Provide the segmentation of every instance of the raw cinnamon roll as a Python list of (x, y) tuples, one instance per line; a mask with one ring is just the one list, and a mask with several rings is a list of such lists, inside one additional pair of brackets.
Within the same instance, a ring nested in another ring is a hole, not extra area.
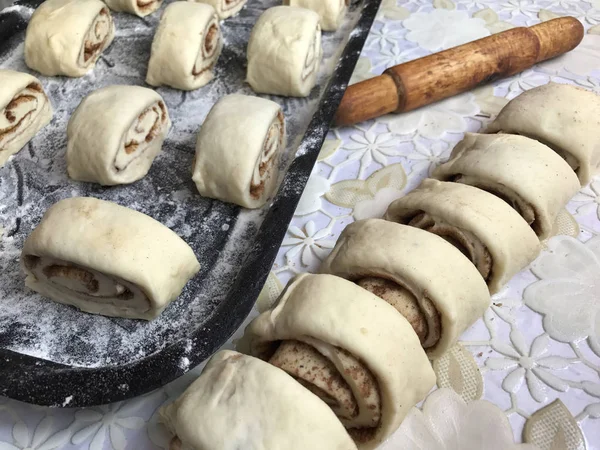
[(432, 176), (441, 180), (468, 184), (490, 192), (504, 200), (518, 212), (532, 228), (541, 240), (550, 237), (556, 217), (570, 199), (580, 188), (578, 178), (566, 162), (548, 147), (534, 140), (519, 135), (484, 135), (466, 132), (465, 138), (454, 148), (450, 160), (435, 169)]
[(238, 13), (243, 7), (247, 2), (247, 0), (188, 0), (211, 5), (215, 9), (218, 16), (220, 20), (228, 18)]
[(213, 69), (221, 53), (223, 43), (218, 18), (213, 8), (209, 5), (180, 1), (169, 4), (163, 13), (153, 41), (146, 82), (153, 86), (167, 85), (177, 89), (188, 90), (193, 90), (203, 86), (214, 78)]
[(289, 6), (276, 6), (268, 9), (260, 16), (253, 29), (249, 41), (247, 53), (248, 61), (247, 80), (254, 92), (296, 97), (307, 97), (316, 83), (322, 55), (320, 19), (318, 14), (307, 9)]
[(69, 175), (74, 180), (98, 183), (104, 185), (114, 185), (131, 183), (140, 179), (147, 174), (154, 159), (160, 151), (171, 124), (165, 103), (160, 95), (153, 90), (136, 86), (110, 86), (93, 92), (82, 101), (70, 119), (67, 129), (67, 167)]
[(31, 140), (36, 133), (49, 123), (52, 117), (52, 108), (49, 100), (45, 93), (39, 80), (29, 74), (8, 70), (0, 70), (0, 168), (4, 165), (10, 156), (16, 153)]
[(454, 183), (425, 179), (419, 187), (391, 204), (384, 217), (387, 220), (416, 227), (438, 235), (453, 245), (471, 260), (487, 283), (492, 294), (498, 291), (518, 272), (528, 265), (538, 254), (541, 247), (537, 236), (519, 214), (505, 202), (491, 194), (471, 186)]
[(30, 68), (48, 76), (63, 75), (74, 77), (81, 77), (94, 68), (96, 62), (103, 51), (109, 46), (113, 39), (115, 30), (113, 20), (109, 10), (101, 0), (46, 0), (35, 11), (28, 25), (25, 40), (25, 62)]
[(349, 2), (349, 0), (284, 0), (282, 4), (310, 9), (320, 15), (320, 21), (322, 29), (326, 31), (333, 31), (338, 29), (346, 13)]
[(283, 371), (259, 359), (232, 351), (224, 350), (212, 357), (197, 380), (174, 402), (161, 409), (160, 413), (163, 421), (175, 436), (171, 442), (169, 450), (228, 450), (232, 449), (255, 450), (356, 450), (356, 446), (346, 431), (329, 408), (316, 396), (304, 388)]
[(499, 132), (522, 135), (537, 140), (553, 149), (562, 156), (577, 174), (582, 186), (587, 184), (594, 175), (600, 172), (600, 95), (571, 85), (551, 83), (524, 92), (506, 105), (486, 131), (488, 133), (495, 133)]
[(286, 145), (286, 130), (284, 116), (279, 105), (269, 100), (256, 97), (234, 94), (223, 97), (214, 105), (201, 128), (198, 137), (193, 172), (193, 179), (201, 195), (240, 205), (247, 208), (257, 208), (263, 206), (275, 189), (278, 176), (280, 156)]
[(427, 357), (409, 323), (388, 304), (365, 290), (341, 278), (329, 275), (316, 275), (302, 274), (289, 284), (273, 309), (262, 314), (249, 324), (240, 345), (251, 354), (281, 368), (322, 399), (331, 407), (361, 449), (373, 449), (397, 429), (409, 409), (422, 399), (435, 383), (435, 377)]
[(191, 248), (171, 230), (146, 215), (112, 203), (92, 198), (75, 197), (60, 201), (47, 210), (40, 223), (26, 239), (22, 253), (22, 266), (27, 276), (25, 283), (28, 287), (57, 302), (72, 305), (86, 312), (110, 316), (151, 320), (160, 314), (165, 307), (178, 296), (189, 279), (199, 271), (200, 266)]
[(490, 304), (490, 295), (487, 286), (476, 267), (456, 248), (437, 235), (417, 228), (377, 219), (357, 221), (345, 228), (332, 252), (322, 265), (321, 272), (332, 274), (348, 279), (392, 304), (410, 323), (430, 357), (437, 358), (456, 343), (460, 335), (482, 315)]
[(115, 11), (131, 13), (140, 17), (144, 17), (156, 11), (161, 5), (163, 0), (103, 0), (111, 10)]

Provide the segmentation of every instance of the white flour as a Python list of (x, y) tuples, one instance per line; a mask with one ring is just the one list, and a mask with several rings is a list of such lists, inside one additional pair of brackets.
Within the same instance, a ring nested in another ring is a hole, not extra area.
[[(212, 106), (222, 96), (233, 92), (253, 94), (245, 82), (245, 45), (256, 18), (267, 7), (280, 3), (274, 0), (251, 0), (240, 15), (222, 23), (225, 46), (217, 67), (215, 80), (197, 91), (184, 92), (166, 88), (157, 89), (167, 104), (174, 125), (160, 155), (145, 178), (131, 185), (108, 188), (70, 181), (65, 173), (66, 124), (71, 114), (85, 95), (101, 87), (113, 84), (143, 85), (153, 35), (161, 12), (144, 19), (120, 13), (113, 13), (117, 31), (115, 40), (99, 61), (94, 71), (83, 78), (39, 77), (53, 104), (54, 117), (51, 123), (27, 146), (0, 170), (0, 347), (64, 364), (87, 367), (124, 364), (147, 356), (200, 328), (227, 293), (264, 217), (264, 211), (244, 211), (234, 206), (200, 197), (191, 179), (191, 167), (197, 131)], [(115, 202), (148, 214), (172, 229), (191, 245), (202, 265), (201, 273), (187, 285), (182, 295), (157, 319), (151, 323), (89, 315), (41, 297), (25, 288), (19, 264), (20, 251), (24, 240), (39, 221), (47, 208), (60, 199), (77, 195), (92, 196)], [(318, 88), (308, 99), (288, 99), (268, 96), (283, 106), (288, 123), (290, 145), (282, 162), (283, 167), (287, 165), (314, 112), (321, 94), (352, 28), (358, 19), (358, 12), (352, 12), (342, 30), (326, 34), (323, 41), (325, 58)], [(22, 32), (9, 44), (10, 50), (0, 55), (0, 67), (32, 73), (24, 64)], [(32, 9), (14, 5), (10, 9), (29, 19)], [(303, 186), (288, 180), (285, 188), (302, 190)], [(306, 143), (297, 152), (304, 154)], [(190, 364), (184, 357), (180, 365)]]

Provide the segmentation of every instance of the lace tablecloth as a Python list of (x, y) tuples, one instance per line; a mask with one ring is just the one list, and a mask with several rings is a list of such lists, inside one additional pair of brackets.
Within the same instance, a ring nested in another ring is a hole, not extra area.
[[(513, 279), (508, 287), (493, 297), (493, 304), (482, 319), (463, 336), (461, 343), (434, 364), (440, 389), (429, 396), (420, 410), (414, 409), (384, 449), (487, 449), (530, 448), (521, 441), (546, 449), (600, 449), (600, 176), (596, 176), (570, 203), (557, 225), (561, 234), (551, 239), (535, 262)], [(494, 117), (506, 102), (523, 91), (553, 81), (575, 84), (600, 93), (600, 0), (384, 0), (352, 79), (358, 81), (380, 73), (387, 67), (520, 25), (531, 25), (562, 15), (576, 16), (587, 29), (582, 44), (571, 53), (516, 76), (408, 114), (388, 116), (352, 127), (332, 130), (324, 146), (267, 283), (251, 317), (271, 304), (285, 283), (296, 273), (314, 271), (331, 248), (342, 229), (353, 220), (380, 216), (391, 201), (414, 188), (439, 163), (445, 161), (465, 131), (477, 131)], [(0, 450), (105, 449), (165, 449), (169, 438), (155, 417), (158, 406), (177, 397), (200, 371), (200, 367), (162, 389), (130, 401), (87, 409), (47, 409), (0, 398)], [(241, 329), (226, 346), (231, 348)]]

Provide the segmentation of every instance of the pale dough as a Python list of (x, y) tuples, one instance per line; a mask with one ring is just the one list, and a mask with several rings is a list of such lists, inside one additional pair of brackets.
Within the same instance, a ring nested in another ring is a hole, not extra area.
[(293, 6), (309, 9), (319, 14), (322, 29), (326, 31), (332, 31), (337, 30), (341, 23), (347, 10), (349, 0), (283, 0), (283, 4)]
[(144, 17), (154, 12), (159, 9), (162, 3), (162, 0), (103, 0), (112, 10), (126, 12), (136, 15), (140, 17)]
[(198, 379), (174, 402), (162, 408), (160, 412), (162, 419), (176, 437), (169, 449), (195, 450), (356, 450), (356, 446), (328, 406), (283, 371), (259, 359), (232, 351), (224, 350), (212, 357)]
[[(487, 285), (471, 261), (453, 246), (440, 237), (417, 228), (377, 219), (369, 219), (350, 224), (342, 233), (334, 249), (321, 267), (320, 272), (334, 274), (355, 282), (368, 277), (385, 279), (404, 287), (416, 300), (421, 308), (427, 313), (429, 322), (434, 323), (434, 313), (440, 316), (441, 332), (436, 344), (426, 349), (430, 358), (438, 358), (454, 345), (462, 333), (483, 315), (490, 303), (490, 296)], [(435, 307), (435, 313), (427, 312), (430, 303)]]
[(386, 213), (384, 219), (421, 228), (445, 238), (466, 254), (477, 267), (486, 280), (492, 294), (498, 292), (513, 276), (524, 268), (537, 257), (541, 248), (537, 235), (519, 214), (504, 201), (489, 193), (469, 185), (425, 179), (419, 187), (391, 204)]
[(92, 198), (76, 197), (59, 201), (47, 210), (40, 223), (26, 239), (22, 252), (22, 266), (27, 276), (25, 282), (28, 287), (57, 302), (72, 305), (86, 312), (108, 316), (132, 318), (151, 320), (160, 314), (166, 306), (178, 296), (189, 279), (199, 271), (200, 266), (191, 248), (170, 229), (146, 215), (113, 203)]
[(101, 0), (46, 0), (35, 10), (28, 24), (25, 40), (25, 61), (28, 67), (48, 76), (63, 75), (74, 77), (81, 77), (94, 68), (96, 62), (100, 55), (112, 42), (115, 32), (113, 20), (109, 10)]
[(305, 97), (309, 95), (317, 80), (322, 55), (320, 19), (318, 14), (307, 9), (289, 6), (278, 6), (267, 9), (258, 19), (251, 33), (247, 51), (248, 64), (247, 75), (247, 80), (254, 92), (297, 97)]
[[(427, 357), (409, 323), (391, 306), (381, 299), (350, 282), (336, 276), (301, 274), (290, 283), (273, 309), (260, 315), (249, 324), (239, 346), (262, 359), (269, 359), (278, 342), (292, 340), (301, 341), (313, 347), (340, 368), (342, 364), (335, 351), (339, 349), (357, 359), (371, 372), (377, 383), (381, 400), (381, 416), (379, 424), (374, 430), (356, 430), (361, 437), (361, 431), (373, 431), (364, 434), (357, 444), (360, 449), (373, 449), (396, 430), (411, 407), (423, 399), (435, 383), (435, 376)], [(350, 385), (359, 403), (364, 402), (364, 384), (354, 385), (351, 374), (342, 370), (342, 375)]]
[(113, 185), (131, 183), (140, 179), (147, 174), (153, 161), (160, 151), (171, 124), (166, 106), (161, 96), (153, 90), (137, 86), (123, 86), (118, 85), (107, 87), (94, 91), (83, 100), (70, 118), (67, 130), (67, 167), (69, 175), (74, 180), (98, 183), (104, 185)]
[(493, 193), (506, 201), (522, 215), (542, 241), (551, 236), (556, 217), (568, 202), (580, 189), (579, 181), (570, 166), (557, 154), (545, 145), (523, 136), (503, 134), (489, 135), (466, 133), (465, 137), (453, 150), (450, 160), (435, 169), (432, 176), (436, 179), (454, 181), (475, 186)]
[(196, 154), (193, 170), (193, 179), (201, 195), (240, 205), (249, 208), (260, 208), (273, 193), (278, 181), (278, 168), (281, 154), (286, 144), (286, 130), (283, 112), (277, 103), (257, 97), (234, 94), (223, 97), (214, 105), (202, 126), (197, 139)]
[(600, 173), (600, 95), (575, 86), (564, 84), (550, 83), (527, 91), (512, 100), (505, 106), (486, 132), (491, 133), (501, 132), (526, 136), (537, 140), (549, 146), (565, 158), (576, 172), (582, 186), (586, 185), (594, 175)]
[(167, 85), (177, 89), (186, 90), (193, 90), (203, 86), (214, 78), (213, 70), (221, 53), (223, 44), (218, 18), (214, 10), (210, 5), (180, 1), (176, 1), (167, 6), (162, 16), (152, 44), (151, 55), (148, 67), (146, 82), (153, 86)]
[(9, 157), (21, 150), (35, 135), (39, 131), (49, 123), (52, 117), (52, 107), (39, 80), (29, 74), (8, 70), (0, 70), (0, 168), (6, 163)]
[(225, 19), (230, 17), (238, 13), (243, 7), (247, 2), (247, 0), (188, 0), (211, 5), (215, 9), (220, 19)]

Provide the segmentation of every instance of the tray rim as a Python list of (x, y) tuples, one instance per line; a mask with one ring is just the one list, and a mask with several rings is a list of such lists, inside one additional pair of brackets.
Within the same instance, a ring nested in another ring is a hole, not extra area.
[[(235, 332), (248, 316), (266, 280), (316, 161), (333, 119), (374, 21), (382, 0), (362, 0), (362, 11), (355, 27), (351, 33), (299, 146), (305, 151), (293, 159), (256, 235), (253, 246), (246, 257), (229, 293), (204, 325), (212, 330), (227, 330), (216, 339), (208, 339), (202, 328), (197, 328), (192, 334), (173, 343), (159, 351), (137, 361), (123, 365), (91, 368), (69, 366), (0, 348), (0, 395), (28, 403), (53, 407), (90, 407), (130, 399), (153, 391), (180, 377), (215, 353)], [(19, 14), (10, 12), (0, 17), (0, 42), (7, 40), (26, 28), (27, 24)], [(44, 0), (17, 0), (13, 5), (37, 6)], [(178, 365), (182, 357), (188, 358), (189, 365), (185, 370)], [(288, 187), (292, 184), (302, 186), (302, 190)], [(23, 378), (13, 376), (20, 371)]]

